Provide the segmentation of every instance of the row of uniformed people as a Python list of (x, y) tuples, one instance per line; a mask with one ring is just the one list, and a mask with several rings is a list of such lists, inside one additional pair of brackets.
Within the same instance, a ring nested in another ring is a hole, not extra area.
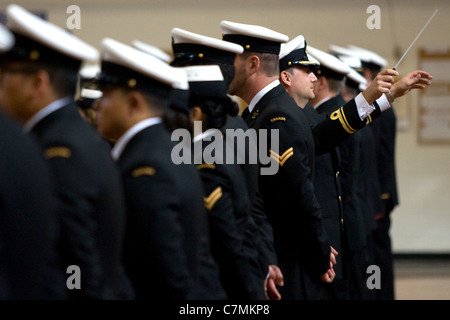
[[(327, 155), (316, 157), (316, 173), (315, 180), (316, 192), (325, 221), (335, 221), (336, 228), (329, 222), (325, 225), (332, 242), (337, 244), (340, 252), (331, 294), (338, 299), (394, 299), (392, 254), (389, 236), (384, 221), (390, 219), (384, 208), (383, 202), (389, 203), (390, 209), (398, 203), (396, 186), (394, 150), (395, 144), (395, 116), (392, 108), (388, 108), (380, 119), (374, 122), (345, 139), (331, 155), (332, 161), (327, 164)], [(330, 114), (365, 89), (367, 85), (387, 63), (383, 58), (371, 51), (354, 46), (347, 48), (330, 45), (330, 52), (338, 58), (314, 48), (309, 47), (309, 52), (320, 61), (320, 65), (315, 72), (317, 76), (313, 84), (314, 97), (310, 98), (310, 104), (321, 114)], [(380, 289), (370, 290), (366, 284), (367, 270), (370, 265), (380, 266), (382, 282)], [(378, 217), (383, 213), (383, 220)], [(338, 228), (337, 220), (341, 222)]]
[[(47, 232), (37, 239), (31, 238), (33, 234), (17, 225), (9, 231), (20, 234), (23, 238), (22, 243), (2, 243), (2, 247), (9, 246), (26, 255), (24, 248), (35, 247), (34, 254), (40, 256), (39, 263), (29, 266), (29, 270), (16, 269), (14, 261), (10, 260), (2, 266), (2, 289), (5, 299), (76, 299), (80, 298), (95, 299), (124, 299), (132, 297), (132, 288), (123, 268), (122, 255), (125, 216), (124, 212), (123, 189), (117, 169), (109, 154), (109, 148), (99, 136), (82, 119), (73, 104), (79, 66), (82, 59), (92, 60), (98, 58), (97, 50), (18, 6), (10, 5), (7, 9), (9, 35), (1, 39), (4, 46), (1, 58), (1, 70), (0, 103), (2, 110), (18, 123), (37, 147), (48, 169), (52, 199), (41, 199), (50, 206), (42, 216), (49, 216)], [(45, 179), (32, 190), (22, 189), (23, 185), (13, 185), (17, 194), (28, 190), (27, 197), (34, 198), (41, 188), (46, 189)], [(37, 205), (28, 212), (23, 212), (19, 206), (9, 208), (12, 215), (25, 214), (31, 216), (42, 213)], [(15, 286), (14, 279), (24, 277), (32, 284), (12, 290)], [(33, 226), (38, 230), (44, 227), (37, 223)], [(26, 144), (16, 146), (26, 148)]]
[[(102, 41), (101, 74), (95, 79), (104, 94), (97, 104), (97, 128), (103, 137), (114, 141), (111, 154), (119, 169), (121, 180), (106, 171), (115, 167), (96, 132), (81, 124), (70, 102), (60, 98), (74, 95), (77, 71), (82, 60), (96, 61), (95, 50), (54, 26), (33, 17), (19, 6), (8, 6), (8, 25), (15, 37), (15, 44), (4, 56), (0, 104), (37, 138), (50, 169), (58, 199), (59, 232), (52, 234), (56, 247), (49, 259), (56, 272), (46, 272), (46, 286), (40, 298), (131, 299), (135, 298), (204, 299), (242, 298), (247, 299), (307, 299), (323, 297), (316, 284), (333, 282), (337, 252), (332, 250), (324, 225), (312, 182), (314, 154), (290, 142), (301, 134), (310, 135), (297, 105), (286, 99), (288, 93), (279, 90), (278, 55), (284, 36), (264, 28), (228, 22), (222, 23), (228, 42), (174, 29), (174, 53), (173, 68), (148, 54), (111, 39)], [(175, 165), (171, 158), (170, 130), (192, 126), (190, 117), (203, 121), (202, 133), (196, 137), (205, 149), (210, 128), (278, 128), (282, 133), (280, 154), (270, 151), (270, 155), (280, 164), (280, 171), (272, 177), (259, 176), (259, 166), (201, 163), (196, 170), (192, 165)], [(328, 150), (349, 135), (349, 128), (365, 127), (365, 120), (352, 110), (353, 102), (324, 120), (314, 130), (316, 148)], [(393, 72), (386, 72), (369, 88), (364, 97), (369, 105), (391, 85)], [(65, 272), (68, 265), (78, 265), (83, 273), (81, 290), (67, 290)], [(245, 124), (236, 114), (236, 106), (226, 93), (239, 95), (249, 106)], [(268, 53), (276, 64), (275, 73), (261, 75), (260, 53)], [(262, 82), (249, 83), (251, 72), (238, 62), (247, 59), (254, 61), (254, 71)], [(400, 97), (412, 84), (403, 80), (392, 92)], [(103, 201), (113, 194), (116, 201), (114, 217)], [(252, 98), (260, 91), (259, 98), (275, 107), (266, 108)], [(334, 141), (324, 142), (326, 132), (335, 132)], [(305, 166), (302, 159), (293, 160), (306, 152), (310, 158)], [(283, 94), (283, 110), (273, 98)], [(29, 99), (16, 101), (18, 91)], [(182, 100), (188, 90), (190, 95), (186, 104)], [(302, 57), (291, 60), (296, 62), (309, 61)], [(312, 194), (313, 204), (303, 200)], [(259, 110), (270, 111), (262, 118)]]
[[(56, 230), (41, 239), (48, 246), (35, 253), (46, 256), (42, 266), (36, 265), (43, 281), (42, 288), (33, 292), (31, 298), (54, 299), (265, 299), (264, 283), (269, 267), (253, 245), (260, 237), (254, 233), (260, 230), (249, 214), (252, 207), (243, 169), (238, 165), (198, 165), (198, 172), (193, 165), (176, 165), (170, 157), (174, 146), (168, 129), (186, 128), (191, 125), (190, 116), (205, 123), (203, 129), (222, 127), (228, 114), (237, 115), (238, 106), (227, 94), (228, 87), (218, 66), (194, 66), (186, 69), (174, 68), (143, 52), (109, 38), (102, 40), (101, 73), (95, 81), (104, 94), (98, 104), (97, 130), (102, 137), (114, 142), (110, 158), (108, 144), (80, 117), (73, 103), (78, 71), (82, 60), (97, 60), (96, 50), (61, 29), (42, 20), (15, 4), (7, 7), (8, 28), (13, 32), (12, 46), (2, 54), (1, 105), (5, 112), (20, 123), (38, 144), (49, 168), (55, 200)], [(67, 282), (67, 267), (79, 266), (81, 285), (73, 290)], [(189, 100), (173, 101), (175, 88), (177, 99), (182, 99), (181, 90), (189, 94)], [(5, 288), (5, 298), (20, 298)], [(18, 94), (28, 99), (16, 99)], [(10, 279), (5, 273), (5, 284)]]
[[(393, 209), (399, 204), (399, 200), (397, 188), (396, 157), (396, 135), (397, 129), (394, 108), (390, 108), (383, 115), (382, 121), (375, 121), (371, 127), (375, 141), (373, 150), (361, 149), (360, 156), (361, 159), (376, 159), (377, 163), (372, 173), (376, 177), (372, 180), (376, 183), (368, 187), (376, 190), (368, 201), (375, 204), (371, 206), (372, 212), (369, 217), (374, 216), (375, 223), (371, 222), (371, 237), (367, 241), (367, 249), (372, 251), (372, 258), (369, 259), (369, 263), (378, 266), (381, 272), (380, 289), (370, 291), (367, 295), (367, 289), (364, 296), (368, 296), (379, 300), (391, 300), (395, 299), (393, 255), (390, 233), (390, 216)], [(387, 65), (387, 61), (382, 57), (375, 53), (366, 49), (351, 45), (350, 48), (354, 50), (356, 57), (360, 58), (361, 64), (359, 71), (364, 77), (368, 85), (372, 82), (379, 71)]]
[[(176, 58), (171, 64), (183, 65), (188, 60), (190, 64), (194, 63), (220, 63), (223, 69), (223, 61), (217, 61), (219, 52), (216, 47), (215, 56), (216, 61), (212, 61), (211, 56), (208, 50), (215, 39), (204, 37), (175, 28), (172, 32), (174, 43), (173, 47)], [(323, 215), (325, 228), (330, 238), (330, 242), (340, 249), (342, 238), (342, 210), (330, 211), (325, 201), (329, 202), (336, 202), (336, 193), (339, 193), (338, 187), (333, 198), (333, 191), (335, 187), (326, 184), (315, 188), (321, 206)], [(337, 267), (337, 279), (343, 282), (336, 284), (337, 280), (333, 284), (331, 292), (319, 297), (324, 298), (332, 297), (341, 299), (347, 297), (346, 279), (345, 274), (346, 270), (341, 266), (349, 263), (340, 262)], [(320, 168), (318, 173), (324, 173), (324, 179), (320, 179), (316, 176), (314, 183), (325, 180), (330, 181), (334, 174), (330, 175), (326, 172), (327, 168)], [(365, 270), (364, 266), (357, 266), (356, 272), (360, 273)], [(199, 46), (198, 43), (208, 43), (208, 46)], [(224, 46), (227, 44), (222, 41), (218, 47)], [(316, 161), (315, 165), (319, 168), (320, 161)], [(365, 281), (360, 281), (359, 285), (365, 285)], [(314, 115), (308, 119), (313, 122)], [(319, 72), (326, 69), (324, 65), (322, 69), (317, 71)], [(327, 60), (319, 59), (326, 64)], [(335, 181), (335, 186), (339, 185), (338, 181)], [(312, 65), (312, 63), (305, 61), (306, 64)], [(340, 256), (343, 256), (343, 249)], [(323, 194), (323, 190), (328, 193)], [(342, 79), (343, 74), (339, 75)], [(335, 168), (337, 165), (334, 160)], [(193, 46), (192, 42), (196, 43)], [(339, 213), (334, 215), (332, 213)]]
[[(280, 147), (278, 152), (269, 149), (270, 154), (280, 165), (280, 170), (273, 176), (260, 176), (259, 187), (262, 194), (267, 216), (274, 230), (274, 243), (279, 265), (284, 277), (284, 286), (279, 289), (284, 299), (328, 299), (333, 296), (333, 289), (343, 290), (331, 285), (335, 278), (336, 252), (332, 246), (339, 245), (327, 235), (326, 223), (317, 196), (322, 190), (315, 190), (314, 185), (316, 155), (324, 154), (330, 151), (356, 131), (362, 128), (388, 110), (393, 99), (400, 97), (414, 88), (423, 88), (429, 84), (430, 75), (421, 71), (414, 71), (393, 84), (393, 77), (399, 74), (394, 70), (385, 70), (379, 73), (366, 90), (314, 123), (315, 114), (307, 104), (301, 104), (295, 100), (296, 96), (285, 92), (289, 86), (298, 86), (296, 90), (310, 90), (312, 85), (301, 81), (301, 76), (297, 77), (300, 65), (312, 65), (306, 53), (306, 44), (293, 40), (283, 48), (283, 43), (287, 42), (287, 36), (262, 27), (222, 21), (223, 39), (241, 44), (246, 49), (235, 61), (236, 75), (228, 93), (239, 95), (248, 105), (242, 115), (251, 129), (279, 129)], [(338, 235), (341, 228), (338, 212), (334, 212), (331, 227)], [(279, 74), (279, 70), (288, 70), (292, 72)], [(285, 56), (279, 60), (280, 48)], [(306, 75), (312, 74), (308, 69)], [(333, 239), (339, 240), (339, 235)]]
[[(331, 244), (339, 253), (335, 267), (335, 279), (322, 290), (324, 296), (333, 299), (393, 299), (392, 254), (386, 228), (374, 227), (381, 200), (385, 195), (390, 193), (392, 201), (396, 202), (395, 176), (392, 146), (395, 144), (395, 127), (378, 131), (375, 140), (368, 134), (382, 123), (392, 123), (392, 108), (388, 108), (376, 122), (372, 115), (368, 117), (370, 124), (355, 132), (338, 144), (336, 149), (315, 157), (314, 180), (315, 194), (319, 203), (326, 232)], [(387, 63), (375, 53), (352, 46), (352, 50), (342, 48), (340, 60), (328, 53), (309, 46), (306, 55), (306, 44), (302, 36), (298, 36), (286, 45), (281, 44), (280, 63), (280, 80), (287, 91), (304, 110), (312, 126), (321, 121), (317, 113), (328, 116), (366, 89), (368, 84)], [(383, 288), (375, 293), (366, 285), (368, 265), (382, 265)], [(296, 54), (305, 58), (293, 61), (292, 50), (295, 46), (303, 52)], [(416, 76), (422, 72), (414, 72), (406, 76)], [(429, 74), (423, 73), (424, 78), (428, 78)], [(307, 60), (309, 54), (314, 61)], [(377, 155), (376, 151), (385, 158)], [(379, 189), (374, 187), (380, 185)]]
[[(363, 184), (367, 181), (372, 185), (376, 185), (376, 178), (360, 171), (369, 170), (373, 172), (376, 168), (375, 157), (371, 157), (372, 161), (360, 165), (359, 151), (355, 150), (354, 140), (372, 127), (372, 123), (344, 139), (334, 150), (315, 157), (315, 170), (314, 183), (315, 193), (321, 209), (325, 229), (332, 245), (339, 253), (337, 257), (337, 263), (334, 269), (336, 276), (325, 294), (332, 299), (368, 299), (370, 291), (366, 284), (366, 271), (368, 266), (375, 263), (370, 259), (373, 254), (368, 250), (366, 244), (367, 238), (372, 238), (371, 229), (367, 229), (366, 223), (374, 224), (373, 214), (363, 211), (371, 205), (365, 198), (357, 198), (362, 194), (378, 198), (380, 194), (365, 189)], [(286, 74), (289, 70), (286, 65), (287, 72), (282, 66), (280, 78), (290, 95), (294, 97), (298, 105), (304, 108), (313, 124), (322, 118), (317, 114), (324, 115), (331, 114), (366, 88), (366, 79), (347, 64), (345, 59), (339, 59), (328, 53), (309, 46), (308, 53), (319, 65), (305, 61), (302, 66), (297, 67), (297, 72), (309, 75), (302, 91), (300, 86), (285, 81)], [(362, 142), (369, 150), (373, 150), (375, 145), (374, 141), (365, 136)], [(291, 43), (304, 41), (303, 36), (295, 38)], [(351, 51), (347, 49), (349, 56), (359, 61)], [(311, 90), (304, 90), (308, 86), (312, 86)], [(346, 94), (344, 99), (341, 94)]]

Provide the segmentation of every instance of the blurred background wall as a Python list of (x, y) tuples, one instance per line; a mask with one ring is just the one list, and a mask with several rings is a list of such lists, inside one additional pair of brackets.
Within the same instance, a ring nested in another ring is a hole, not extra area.
[[(72, 12), (67, 13), (68, 5), (77, 5), (80, 9), (80, 29), (70, 30), (77, 36), (99, 49), (101, 38), (110, 37), (129, 44), (135, 38), (170, 52), (171, 46), (170, 31), (175, 27), (217, 38), (221, 38), (220, 20), (227, 20), (264, 26), (288, 35), (291, 39), (300, 34), (304, 35), (308, 44), (327, 52), (329, 44), (344, 46), (352, 44), (375, 51), (389, 61), (389, 67), (393, 67), (436, 8), (440, 10), (397, 69), (401, 75), (422, 67), (419, 53), (419, 49), (440, 50), (450, 50), (450, 1), (446, 0), (316, 0), (312, 1), (296, 0), (91, 0), (17, 0), (15, 3), (28, 9), (46, 12), (48, 20), (64, 28)], [(396, 158), (400, 204), (393, 212), (391, 233), (395, 253), (427, 253), (450, 254), (450, 141), (442, 143), (421, 143), (419, 138), (420, 118), (420, 92), (414, 92), (395, 102), (395, 109), (398, 119), (398, 128)], [(367, 22), (373, 13), (366, 10), (371, 4), (380, 7), (380, 29), (368, 29)], [(450, 124), (450, 101), (447, 95), (442, 116)], [(450, 78), (450, 68), (438, 70), (442, 77)], [(10, 1), (0, 0), (0, 12), (4, 10)]]

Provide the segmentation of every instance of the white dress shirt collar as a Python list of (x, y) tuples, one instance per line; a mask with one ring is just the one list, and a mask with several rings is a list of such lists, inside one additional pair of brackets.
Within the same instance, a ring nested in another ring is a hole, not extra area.
[(137, 123), (126, 131), (117, 141), (111, 151), (111, 155), (113, 160), (117, 161), (120, 157), (122, 153), (126, 146), (129, 142), (136, 134), (150, 126), (163, 122), (160, 117), (155, 117), (153, 118), (149, 118), (141, 121)]
[(248, 105), (248, 111), (251, 113), (256, 104), (257, 104), (264, 95), (274, 88), (280, 84), (280, 82), (277, 78), (277, 80), (275, 80), (266, 86), (255, 95)]
[(69, 97), (65, 97), (60, 99), (56, 100), (45, 107), (32, 116), (25, 124), (23, 128), (24, 132), (29, 132), (34, 128), (37, 123), (50, 114), (63, 107), (69, 104), (73, 99)]
[(332, 98), (333, 97), (327, 97), (323, 99), (317, 103), (314, 107), (314, 109), (316, 109), (321, 105)]

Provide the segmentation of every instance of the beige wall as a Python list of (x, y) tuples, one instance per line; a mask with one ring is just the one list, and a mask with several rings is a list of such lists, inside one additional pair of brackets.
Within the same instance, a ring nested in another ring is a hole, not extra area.
[[(98, 48), (102, 37), (109, 37), (128, 43), (136, 38), (170, 51), (170, 30), (175, 27), (214, 37), (221, 37), (219, 22), (223, 20), (262, 25), (286, 34), (291, 38), (303, 33), (308, 44), (326, 51), (329, 44), (345, 45), (353, 44), (376, 51), (387, 59), (391, 67), (398, 61), (399, 55), (406, 49), (435, 9), (439, 9), (438, 13), (398, 68), (400, 73), (404, 74), (418, 67), (418, 50), (422, 47), (450, 47), (450, 0), (422, 0), (342, 0), (338, 1), (326, 0), (303, 1), (299, 0), (141, 0), (82, 0), (74, 1), (40, 0), (19, 0), (15, 2), (29, 9), (47, 10), (49, 21), (64, 27), (70, 14), (66, 13), (67, 5), (76, 4), (81, 8), (81, 30), (74, 30), (74, 34)], [(400, 205), (394, 212), (392, 231), (394, 250), (398, 252), (450, 252), (450, 145), (419, 145), (417, 139), (417, 125), (418, 93), (413, 93), (397, 101), (395, 106), (401, 127), (397, 143), (397, 158)], [(369, 5), (378, 5), (381, 10), (381, 30), (369, 30), (365, 24), (369, 16), (365, 11)], [(0, 11), (11, 2), (0, 0)]]

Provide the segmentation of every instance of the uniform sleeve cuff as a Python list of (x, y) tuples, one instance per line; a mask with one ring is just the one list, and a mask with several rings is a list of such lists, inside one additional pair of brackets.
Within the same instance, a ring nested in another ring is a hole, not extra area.
[(359, 93), (355, 98), (355, 104), (356, 104), (359, 116), (362, 121), (367, 118), (367, 116), (371, 114), (375, 109), (376, 108), (372, 105), (369, 105), (369, 104), (365, 99), (362, 93)]
[(381, 112), (382, 112), (390, 108), (391, 106), (391, 105), (388, 100), (385, 94), (382, 94), (381, 97), (376, 100), (377, 103), (380, 108)]

